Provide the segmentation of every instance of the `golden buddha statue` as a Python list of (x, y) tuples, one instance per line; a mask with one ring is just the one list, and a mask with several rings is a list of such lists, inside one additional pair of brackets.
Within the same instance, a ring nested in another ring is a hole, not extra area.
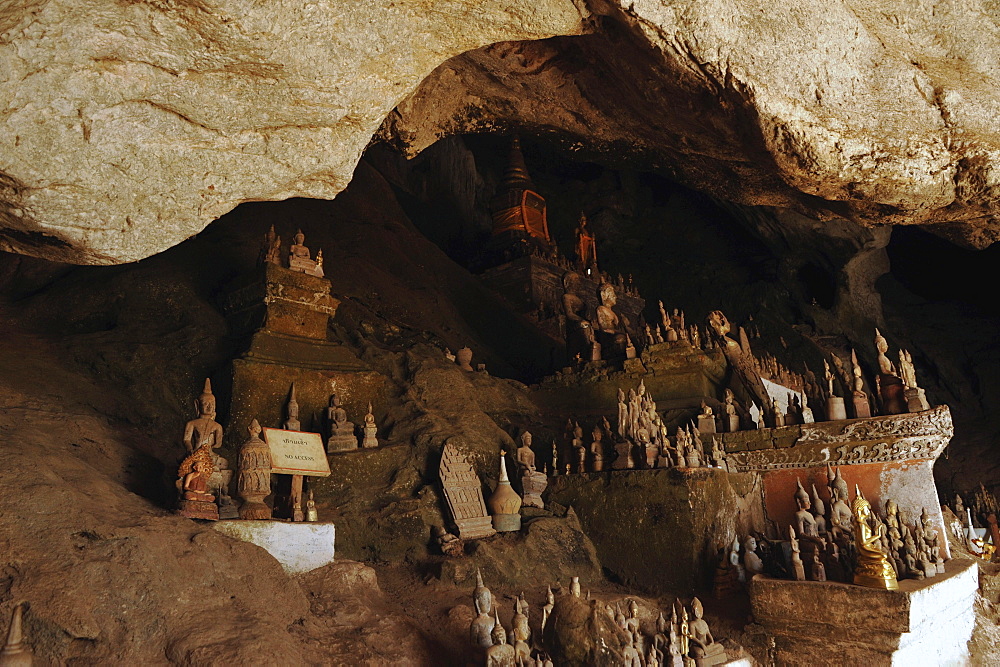
[(872, 514), (870, 503), (861, 495), (860, 489), (856, 486), (856, 497), (852, 506), (855, 523), (854, 530), (857, 555), (857, 564), (854, 576), (854, 583), (861, 586), (891, 590), (898, 590), (897, 575), (881, 545), (885, 528), (880, 523), (877, 531), (873, 532), (869, 520)]

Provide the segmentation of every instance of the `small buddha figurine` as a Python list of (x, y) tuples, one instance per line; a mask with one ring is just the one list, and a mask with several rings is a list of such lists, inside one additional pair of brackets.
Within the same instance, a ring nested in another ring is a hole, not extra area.
[(581, 588), (579, 578), (578, 576), (572, 576), (570, 584), (570, 593), (575, 597), (581, 597)]
[(651, 329), (650, 325), (647, 323), (645, 326), (645, 333), (647, 341), (647, 347), (651, 346), (656, 344), (656, 341)]
[(785, 424), (785, 412), (781, 407), (776, 397), (772, 399), (771, 411), (774, 419), (775, 427), (783, 427)]
[(852, 392), (855, 417), (860, 418), (866, 418), (871, 417), (871, 410), (867, 395), (864, 389), (864, 382), (862, 374), (862, 370), (858, 362), (855, 350), (851, 350), (851, 365), (853, 388)]
[(479, 600), (474, 600), (475, 610), (477, 614), (470, 625), (470, 640), (473, 645), (481, 650), (489, 649), (493, 644), (492, 633), (496, 624), (495, 620), (488, 611), (484, 610), (480, 604)]
[(214, 495), (209, 492), (209, 480), (214, 470), (209, 450), (206, 446), (201, 447), (184, 459), (178, 470), (178, 479), (181, 496), (178, 513), (189, 518), (212, 520), (218, 520), (219, 516)]
[(224, 486), (218, 489), (218, 505), (219, 519), (224, 520), (239, 519), (239, 511)]
[(362, 447), (367, 448), (373, 448), (378, 446), (377, 433), (377, 429), (371, 403), (369, 402), (368, 407), (368, 411), (364, 418)]
[(314, 499), (314, 493), (312, 489), (310, 489), (306, 503), (305, 520), (308, 522), (315, 522), (319, 521), (318, 512), (315, 500)]
[(815, 522), (816, 530), (816, 534), (821, 537), (825, 537), (827, 532), (825, 514), (826, 514), (825, 505), (820, 497), (814, 484), (812, 484), (812, 503), (811, 511)]
[(547, 588), (546, 604), (542, 608), (541, 631), (543, 635), (549, 617), (551, 614), (555, 604), (555, 597), (550, 585)]
[(791, 549), (791, 562), (794, 579), (798, 581), (806, 580), (804, 568), (804, 564), (801, 558), (799, 542), (796, 538), (796, 533), (793, 526), (789, 526), (789, 537)]
[(592, 467), (593, 472), (601, 472), (603, 469), (604, 456), (603, 451), (604, 448), (603, 441), (604, 430), (598, 425), (596, 425), (592, 431), (592, 442), (590, 448)]
[(463, 371), (470, 372), (474, 371), (471, 362), (473, 355), (472, 349), (466, 346), (459, 349), (456, 355), (456, 362)]
[(311, 259), (311, 255), (309, 250), (304, 244), (304, 235), (300, 228), (294, 236), (294, 243), (290, 246), (289, 259), (289, 269), (293, 271), (304, 273), (318, 277), (323, 277), (322, 265), (317, 266), (317, 262)]
[(492, 633), (493, 645), (486, 650), (486, 667), (516, 667), (517, 656), (515, 648), (511, 645), (507, 643), (507, 636), (499, 618), (498, 612), (495, 608), (494, 613), (494, 620), (495, 624)]
[(597, 308), (597, 321), (600, 331), (608, 333), (615, 333), (619, 330), (620, 320), (619, 316), (614, 312), (613, 308), (616, 304), (617, 300), (614, 287), (611, 283), (603, 282), (599, 288), (599, 296), (601, 303)]
[(862, 496), (860, 489), (856, 487), (856, 497), (853, 504), (855, 546), (857, 554), (857, 563), (853, 582), (858, 585), (889, 590), (898, 590), (896, 574), (885, 553), (881, 549), (880, 544), (883, 528), (880, 524), (878, 532), (873, 533), (869, 521), (872, 515), (870, 503)]
[(527, 616), (524, 612), (525, 607), (522, 605), (523, 597), (515, 601), (515, 611), (512, 621), (512, 634), (514, 638), (514, 645), (516, 653), (524, 659), (528, 658), (530, 654), (529, 644), (531, 633)]
[(280, 236), (276, 236), (274, 225), (271, 225), (266, 235), (262, 249), (263, 263), (277, 265), (281, 264), (280, 250), (281, 242)]
[(464, 555), (464, 542), (457, 536), (445, 530), (444, 526), (436, 525), (432, 527), (432, 534), (442, 554), (449, 557), (460, 557)]
[(665, 341), (660, 325), (656, 325), (654, 330), (653, 337), (656, 344), (660, 344), (665, 342)]
[(821, 559), (819, 550), (813, 551), (813, 558), (810, 571), (810, 580), (819, 582), (823, 582), (827, 581), (825, 567)]
[(704, 401), (702, 401), (701, 412), (698, 416), (698, 432), (711, 434), (716, 432), (716, 424), (713, 409)]
[(331, 395), (329, 407), (327, 409), (327, 418), (329, 433), (327, 444), (327, 452), (344, 451), (358, 448), (358, 440), (355, 434), (355, 424), (349, 421), (338, 395), (335, 393)]
[(801, 484), (801, 480), (797, 478), (797, 489), (794, 495), (794, 500), (798, 509), (795, 514), (795, 527), (798, 535), (818, 538), (819, 534), (815, 518), (810, 511), (811, 503), (807, 493)]
[(757, 546), (756, 539), (752, 536), (748, 536), (744, 542), (744, 548), (743, 563), (748, 582), (754, 575), (762, 573), (764, 568), (762, 560), (756, 552)]
[(825, 566), (828, 580), (837, 581), (847, 581), (841, 561), (839, 548), (837, 544), (833, 539), (832, 535), (829, 532), (827, 535), (825, 549)]
[[(215, 457), (215, 449), (222, 445), (223, 437), (223, 428), (215, 421), (216, 411), (216, 400), (212, 392), (210, 379), (206, 378), (204, 384), (203, 392), (195, 402), (195, 406), (199, 416), (185, 425), (183, 441), (189, 455), (201, 447), (207, 446), (210, 453)], [(223, 463), (226, 460), (219, 457)]]
[(886, 354), (888, 350), (888, 343), (876, 327), (875, 334), (875, 342), (878, 353), (879, 372), (878, 381), (878, 388), (885, 414), (900, 414), (908, 412), (904, 395), (905, 388), (896, 368)]
[(286, 406), (287, 418), (283, 425), (285, 430), (296, 431), (301, 431), (301, 424), (299, 420), (299, 407), (296, 398), (296, 390), (295, 383), (292, 383), (288, 402)]
[(476, 586), (473, 593), (474, 601), (479, 609), (486, 614), (490, 614), (493, 609), (493, 600), (491, 591), (484, 584), (480, 569), (477, 567), (476, 578)]
[(637, 355), (637, 351), (635, 346), (629, 334), (626, 332), (626, 342), (625, 355), (626, 359), (634, 359)]
[(690, 642), (689, 655), (700, 665), (712, 665), (726, 661), (725, 649), (722, 645), (715, 642), (707, 622), (703, 618), (704, 612), (702, 604), (696, 596), (691, 603), (691, 608), (693, 617), (688, 626), (688, 638)]
[(13, 609), (4, 647), (0, 652), (0, 666), (7, 667), (31, 667), (33, 663), (33, 650), (23, 642), (23, 615), (24, 603), (17, 603)]
[(523, 505), (544, 509), (544, 504), (540, 494), (546, 489), (548, 483), (546, 474), (536, 470), (535, 461), (535, 455), (531, 447), (532, 437), (530, 431), (524, 431), (521, 435), (521, 443), (516, 452), (516, 458), (517, 466), (520, 477), (523, 496)]
[(735, 397), (733, 393), (730, 389), (726, 388), (724, 396), (724, 409), (726, 417), (724, 422), (727, 432), (737, 432), (740, 428), (740, 421), (735, 402)]

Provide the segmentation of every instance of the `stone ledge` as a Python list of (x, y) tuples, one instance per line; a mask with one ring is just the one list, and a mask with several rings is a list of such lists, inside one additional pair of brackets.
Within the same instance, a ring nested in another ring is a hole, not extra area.
[(335, 525), (331, 523), (297, 523), (273, 521), (231, 520), (214, 522), (211, 527), (230, 537), (254, 544), (264, 549), (277, 560), (287, 574), (297, 574), (307, 572), (333, 562), (335, 549)]
[(750, 590), (754, 618), (775, 640), (779, 663), (820, 665), (849, 664), (887, 665), (908, 664), (965, 664), (968, 659), (968, 644), (974, 625), (974, 603), (978, 589), (978, 568), (974, 561), (953, 559), (946, 564), (946, 573), (925, 581), (902, 580), (899, 591), (886, 591), (834, 582), (802, 582), (773, 579), (759, 575), (752, 580)]

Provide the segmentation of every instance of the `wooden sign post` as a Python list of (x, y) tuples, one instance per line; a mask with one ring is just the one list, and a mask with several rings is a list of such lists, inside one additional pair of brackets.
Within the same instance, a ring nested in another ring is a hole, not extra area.
[(292, 521), (303, 521), (305, 517), (302, 508), (303, 476), (329, 476), (331, 473), (322, 439), (320, 434), (269, 428), (263, 428), (264, 436), (271, 452), (272, 464), (272, 473), (292, 475), (291, 489)]

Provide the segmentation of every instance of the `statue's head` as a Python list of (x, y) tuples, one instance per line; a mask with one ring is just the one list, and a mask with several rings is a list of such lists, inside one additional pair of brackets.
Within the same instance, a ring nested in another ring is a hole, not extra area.
[(885, 338), (881, 334), (877, 328), (875, 331), (876, 338), (875, 339), (876, 347), (879, 353), (883, 354), (888, 351), (888, 344)]
[(692, 601), (691, 605), (692, 613), (696, 619), (702, 619), (704, 611), (702, 604), (696, 596)]
[(818, 494), (814, 483), (812, 487), (812, 504), (814, 509), (816, 510), (815, 513), (821, 516), (825, 515), (825, 505), (823, 501)]
[(530, 432), (526, 430), (521, 434), (520, 438), (522, 447), (530, 447), (532, 443), (532, 436)]
[(502, 625), (497, 621), (491, 633), (491, 636), (495, 644), (507, 644), (507, 638), (506, 633)]
[(294, 236), (295, 242), (298, 245), (303, 245), (304, 241), (304, 235), (300, 228)]
[(797, 480), (797, 489), (794, 495), (794, 499), (799, 510), (808, 510), (810, 507), (810, 501), (808, 495), (801, 484), (801, 480)]
[(564, 274), (562, 281), (565, 292), (572, 292), (576, 290), (579, 285), (580, 277), (578, 273), (571, 271), (569, 271)]
[(252, 438), (259, 438), (262, 431), (262, 429), (257, 419), (253, 419), (248, 429), (249, 433)]
[(895, 500), (889, 499), (886, 503), (886, 511), (889, 516), (893, 515), (898, 514), (898, 506)]
[(205, 416), (214, 416), (216, 413), (216, 401), (212, 391), (210, 379), (206, 378), (204, 385), (203, 390), (198, 399), (198, 405), (200, 413)]
[(859, 523), (867, 521), (871, 515), (871, 507), (869, 502), (862, 496), (858, 495), (853, 502), (852, 508), (855, 518)]
[(755, 552), (757, 547), (756, 539), (752, 536), (748, 536), (744, 542), (744, 552)]

